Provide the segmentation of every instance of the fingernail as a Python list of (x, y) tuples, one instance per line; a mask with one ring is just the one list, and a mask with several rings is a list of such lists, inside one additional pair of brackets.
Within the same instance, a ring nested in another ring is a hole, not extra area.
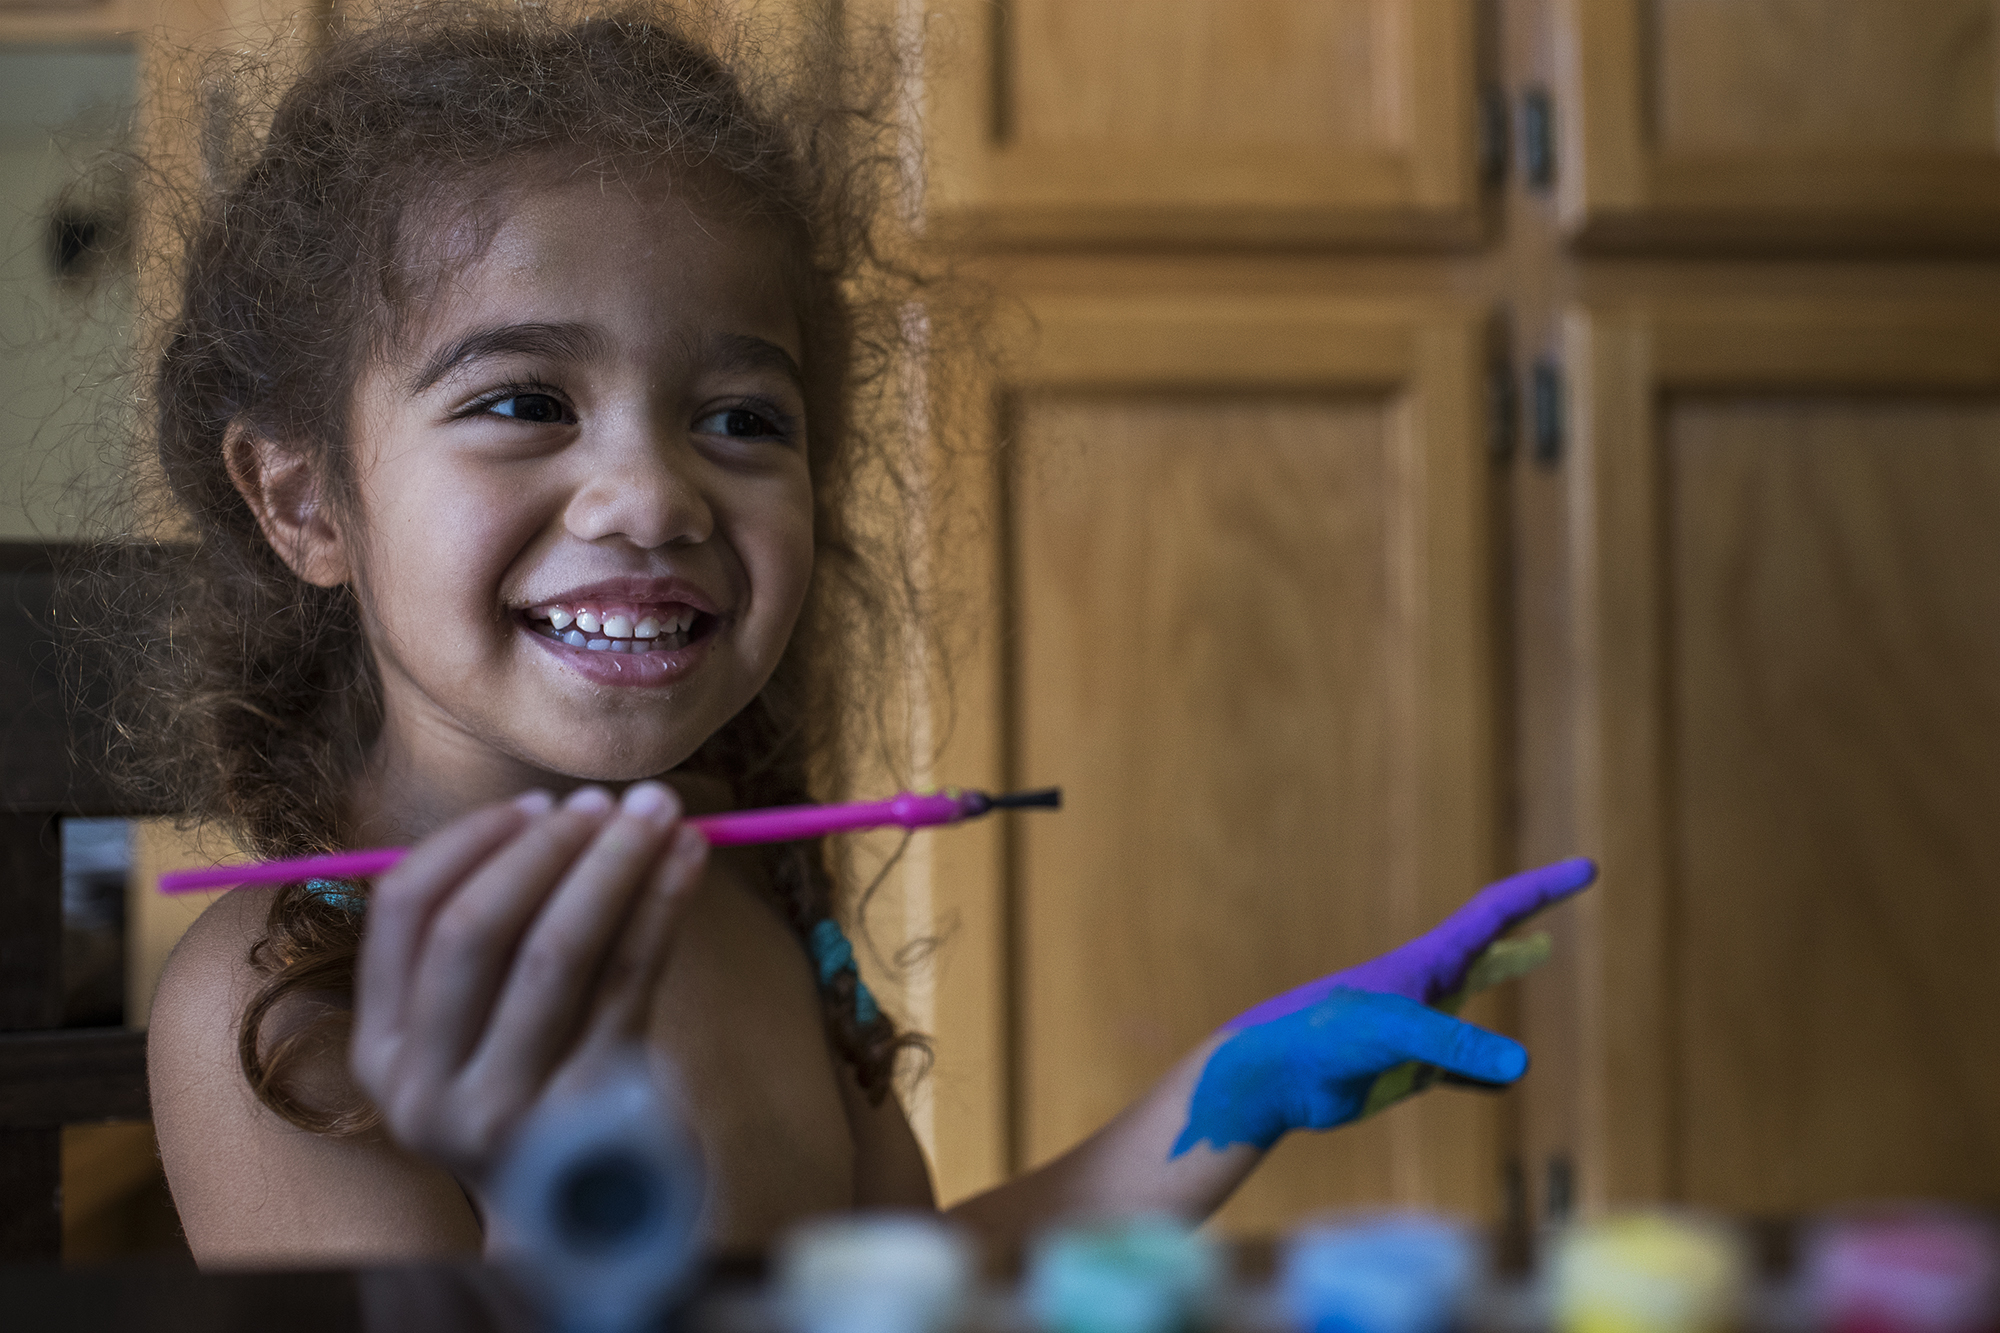
[(620, 803), (622, 814), (648, 818), (663, 824), (678, 814), (679, 804), (675, 794), (664, 784), (647, 780), (636, 784), (626, 790)]
[(563, 803), (563, 807), (568, 810), (590, 813), (608, 813), (613, 807), (613, 802), (608, 792), (600, 786), (583, 786), (570, 793)]
[(514, 806), (531, 815), (544, 813), (553, 807), (554, 798), (548, 791), (540, 789), (532, 789), (516, 796), (513, 800)]

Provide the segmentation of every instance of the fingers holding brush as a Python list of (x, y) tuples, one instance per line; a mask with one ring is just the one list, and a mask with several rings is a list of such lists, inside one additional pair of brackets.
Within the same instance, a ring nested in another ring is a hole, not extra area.
[(668, 787), (638, 783), (617, 803), (600, 788), (582, 788), (556, 807), (547, 799), (468, 817), (423, 843), (381, 883), (372, 905), (357, 973), (357, 1018), (352, 1067), (398, 1143), (445, 1166), (475, 1190), (488, 1175), (515, 1124), (547, 1095), (568, 1067), (590, 1058), (586, 1038), (607, 1024), (630, 1033), (662, 968), (684, 903), (700, 877), (704, 845), (681, 821), (680, 801)]
[(437, 911), (480, 867), (519, 835), (524, 827), (548, 805), (547, 793), (529, 793), (527, 798), (476, 811), (435, 834), (377, 882), (369, 896), (364, 939), (355, 971), (355, 1019), (350, 1060), (358, 1081), (372, 1093), (390, 1077), (402, 1054), (405, 1020), (417, 974), (416, 964)]
[(663, 872), (674, 863), (669, 850), (682, 830), (680, 801), (669, 788), (650, 782), (634, 785), (573, 864), (522, 940), (478, 1048), (467, 1064), (466, 1080), (480, 1095), (507, 1101), (534, 1095), (574, 1055), (586, 1022), (601, 1009), (625, 1001), (638, 972), (655, 979), (692, 877), (681, 876), (660, 892)]
[(583, 1044), (594, 1047), (619, 1044), (643, 1037), (652, 1013), (656, 994), (672, 953), (674, 937), (707, 870), (710, 846), (698, 828), (684, 822), (671, 832), (667, 852), (653, 867), (629, 925), (608, 962), (597, 992), (598, 1006), (589, 1019)]

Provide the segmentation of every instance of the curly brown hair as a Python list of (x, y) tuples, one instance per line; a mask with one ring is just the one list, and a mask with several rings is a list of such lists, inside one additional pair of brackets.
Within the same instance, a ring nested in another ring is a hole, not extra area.
[[(511, 157), (560, 151), (605, 172), (660, 163), (727, 181), (733, 202), (779, 228), (792, 244), (811, 446), (816, 563), (805, 612), (769, 684), (683, 767), (725, 781), (740, 807), (802, 802), (839, 781), (836, 747), (868, 695), (866, 676), (906, 659), (900, 636), (921, 622), (895, 515), (916, 445), (899, 389), (921, 323), (908, 314), (931, 283), (909, 244), (893, 42), (879, 35), (863, 56), (838, 9), (773, 41), (709, 16), (647, 3), (576, 13), (545, 5), (500, 8), (456, 1), (386, 14), (328, 35), (295, 71), (261, 132), (248, 134), (240, 83), (211, 77), (203, 130), (207, 177), (186, 233), (175, 307), (151, 381), (157, 468), (171, 502), (163, 539), (126, 546), (104, 582), (117, 602), (122, 690), (113, 721), (115, 758), (147, 803), (221, 823), (257, 856), (293, 855), (346, 845), (345, 804), (380, 724), (378, 684), (352, 593), (303, 583), (274, 552), (225, 467), (225, 433), (242, 429), (299, 451), (328, 486), (335, 507), (354, 504), (345, 407), (359, 371), (385, 349), (444, 261), (416, 256), (426, 209), (472, 191), (474, 176)], [(358, 1132), (375, 1122), (372, 1108), (318, 1106), (293, 1086), (302, 1058), (344, 1038), (345, 1004), (327, 1004), (318, 1022), (280, 1041), (267, 1037), (265, 1022), (280, 1003), (350, 994), (359, 923), (296, 885), (276, 894), (252, 960), (264, 977), (239, 1030), (242, 1069), (261, 1099), (290, 1122), (324, 1133)], [(853, 975), (843, 973), (823, 995), (828, 1038), (875, 1101), (888, 1092), (900, 1052), (923, 1044), (885, 1016), (857, 1023)], [(836, 908), (827, 848), (817, 843), (769, 848), (764, 858), (777, 899), (801, 940)]]

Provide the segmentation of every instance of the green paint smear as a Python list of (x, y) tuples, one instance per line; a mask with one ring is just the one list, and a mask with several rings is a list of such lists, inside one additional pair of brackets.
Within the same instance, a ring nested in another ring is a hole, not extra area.
[[(1432, 1006), (1454, 1016), (1471, 996), (1497, 985), (1523, 977), (1549, 959), (1552, 949), (1549, 934), (1539, 933), (1524, 938), (1499, 940), (1491, 944), (1474, 959), (1461, 986)], [(1359, 1118), (1365, 1118), (1434, 1085), (1445, 1073), (1434, 1065), (1409, 1060), (1382, 1073), (1376, 1079)]]

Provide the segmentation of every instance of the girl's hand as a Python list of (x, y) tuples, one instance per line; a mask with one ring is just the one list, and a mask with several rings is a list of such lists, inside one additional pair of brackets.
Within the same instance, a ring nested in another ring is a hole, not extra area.
[(1394, 995), (1429, 1005), (1457, 990), (1472, 962), (1504, 932), (1546, 907), (1580, 891), (1594, 881), (1598, 869), (1592, 860), (1578, 857), (1526, 871), (1485, 887), (1436, 928), (1377, 958), (1298, 987), (1255, 1006), (1224, 1025), (1223, 1032), (1237, 1031), (1311, 1008), (1339, 989)]
[(1206, 1139), (1219, 1151), (1240, 1142), (1265, 1151), (1289, 1130), (1326, 1130), (1360, 1117), (1378, 1075), (1407, 1061), (1423, 1062), (1484, 1084), (1511, 1084), (1527, 1070), (1528, 1054), (1518, 1043), (1397, 995), (1336, 988), (1308, 1008), (1240, 1030), (1216, 1051), (1204, 1068), (1189, 1104), (1188, 1118), (1169, 1155), (1176, 1158)]
[(541, 793), (467, 816), (424, 841), (378, 883), (369, 904), (356, 982), (352, 1069), (399, 1144), (444, 1166), (477, 1195), (483, 1193), (516, 1124), (543, 1096), (584, 1078), (613, 1050), (640, 1037), (675, 928), (705, 865), (706, 845), (697, 830), (680, 822), (680, 803), (670, 789), (651, 782), (634, 785), (617, 805), (600, 788), (581, 788), (557, 808)]
[[(1204, 1066), (1170, 1156), (1177, 1157), (1206, 1139), (1219, 1150), (1240, 1142), (1266, 1150), (1290, 1129), (1329, 1129), (1359, 1118), (1368, 1108), (1378, 1079), (1410, 1061), (1484, 1084), (1510, 1084), (1526, 1073), (1528, 1052), (1516, 1042), (1426, 1007), (1458, 989), (1474, 959), (1506, 930), (1544, 907), (1580, 891), (1596, 878), (1595, 863), (1581, 857), (1519, 874), (1486, 887), (1434, 930), (1376, 959), (1296, 988), (1246, 1011), (1221, 1029), (1228, 1037)], [(1378, 1105), (1428, 1084), (1411, 1077)]]

